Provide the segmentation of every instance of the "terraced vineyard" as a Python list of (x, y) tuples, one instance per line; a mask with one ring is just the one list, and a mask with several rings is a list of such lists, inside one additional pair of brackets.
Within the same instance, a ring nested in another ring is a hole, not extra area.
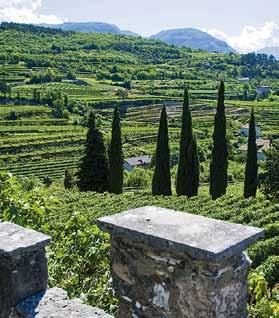
[[(66, 33), (45, 29), (30, 29), (26, 26), (7, 24), (0, 28), (0, 42), (2, 46), (0, 57), (0, 80), (5, 81), (11, 89), (0, 97), (1, 171), (10, 171), (18, 175), (44, 177), (48, 176), (55, 180), (63, 176), (65, 169), (75, 170), (82, 155), (86, 131), (85, 125), (86, 115), (90, 109), (95, 108), (98, 116), (98, 123), (108, 142), (113, 109), (117, 104), (120, 108), (123, 130), (123, 145), (125, 156), (134, 156), (144, 154), (153, 155), (155, 146), (159, 114), (163, 104), (167, 105), (170, 129), (170, 140), (173, 158), (177, 156), (180, 125), (182, 96), (185, 85), (190, 86), (191, 104), (194, 128), (198, 137), (200, 152), (203, 158), (202, 163), (207, 168), (205, 161), (210, 154), (211, 139), (216, 102), (218, 81), (221, 77), (226, 79), (226, 100), (231, 159), (233, 162), (238, 155), (238, 149), (245, 141), (238, 136), (241, 125), (247, 122), (251, 106), (255, 106), (257, 123), (261, 125), (263, 137), (279, 137), (278, 97), (276, 93), (279, 87), (278, 62), (271, 65), (257, 63), (257, 69), (264, 73), (264, 81), (252, 76), (248, 84), (240, 83), (239, 76), (245, 76), (244, 72), (252, 72), (254, 66), (246, 63), (244, 58), (235, 54), (227, 55), (194, 51), (188, 49), (169, 46), (161, 42), (117, 35)], [(272, 98), (261, 101), (248, 101), (255, 98), (255, 88), (260, 84), (269, 84), (273, 90)], [(234, 168), (242, 169), (243, 161), (239, 160), (234, 163)]]

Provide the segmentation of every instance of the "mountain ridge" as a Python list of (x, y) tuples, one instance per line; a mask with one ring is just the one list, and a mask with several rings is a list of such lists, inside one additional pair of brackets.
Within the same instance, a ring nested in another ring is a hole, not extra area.
[[(171, 44), (177, 46), (182, 46), (194, 49), (199, 49), (210, 52), (230, 53), (231, 52), (235, 53), (237, 52), (224, 41), (220, 40), (205, 32), (194, 28), (182, 28), (180, 29), (175, 29), (165, 30), (153, 35), (147, 38), (160, 40), (168, 44)], [(40, 26), (67, 31), (92, 32), (101, 33), (105, 33), (120, 34), (132, 36), (140, 36), (140, 35), (131, 31), (127, 30), (121, 30), (117, 25), (103, 22), (65, 22), (61, 24), (40, 24)]]
[(121, 30), (117, 25), (103, 22), (63, 22), (65, 23), (57, 24), (40, 24), (39, 26), (55, 29), (60, 29), (64, 31), (90, 32), (102, 33), (107, 34), (105, 33), (120, 34), (132, 36), (140, 36), (136, 33), (128, 30)]
[(179, 28), (175, 29), (164, 30), (158, 33), (151, 36), (150, 38), (155, 39), (161, 40), (168, 44), (174, 45), (182, 47), (189, 47), (193, 49), (201, 49), (205, 51), (212, 52), (229, 53), (231, 52), (236, 54), (236, 50), (231, 47), (224, 41), (220, 40), (205, 32), (198, 29), (192, 28)]

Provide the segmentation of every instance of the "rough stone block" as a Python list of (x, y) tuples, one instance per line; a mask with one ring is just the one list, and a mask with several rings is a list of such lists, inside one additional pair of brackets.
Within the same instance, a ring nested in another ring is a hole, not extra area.
[(154, 207), (146, 207), (132, 210), (112, 216), (98, 219), (99, 227), (111, 234), (111, 264), (114, 288), (119, 301), (119, 307), (118, 318), (134, 318), (138, 317), (151, 318), (243, 318), (247, 316), (247, 278), (250, 262), (243, 252), (247, 246), (263, 236), (263, 231), (259, 229), (220, 221), (180, 212)]
[(32, 230), (26, 229), (11, 223), (5, 222), (0, 224), (0, 309), (1, 307), (0, 318), (5, 318), (9, 317), (11, 308), (17, 304), (21, 300), (47, 288), (48, 278), (47, 261), (45, 255), (45, 246), (51, 239), (47, 236)]

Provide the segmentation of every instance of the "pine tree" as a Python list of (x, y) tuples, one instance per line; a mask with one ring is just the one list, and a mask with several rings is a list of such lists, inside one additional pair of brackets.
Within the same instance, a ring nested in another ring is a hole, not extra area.
[(169, 148), (168, 127), (166, 107), (164, 105), (161, 113), (159, 129), (158, 133), (156, 153), (155, 160), (155, 169), (152, 182), (152, 195), (162, 195), (169, 196), (172, 194), (171, 189), (171, 185), (170, 162), (170, 152)]
[(114, 114), (112, 125), (112, 131), (111, 142), (109, 148), (109, 192), (117, 194), (121, 194), (123, 191), (123, 159), (122, 144), (121, 135), (120, 114), (118, 109), (116, 106)]
[(79, 172), (77, 174), (77, 184), (80, 191), (92, 191), (102, 193), (108, 190), (108, 163), (106, 155), (106, 150), (103, 139), (102, 135), (96, 127), (95, 115), (92, 111), (89, 116), (88, 125), (88, 130), (86, 144), (85, 154), (81, 161)]
[(225, 92), (225, 86), (223, 81), (221, 81), (218, 94), (218, 102), (217, 111), (215, 117), (214, 129), (213, 138), (213, 144), (212, 157), (210, 165), (210, 193), (213, 200), (217, 199), (226, 193), (227, 183), (228, 155), (228, 150), (226, 134), (226, 122), (224, 98)]
[(73, 176), (72, 175), (69, 171), (70, 170), (65, 170), (64, 183), (64, 188), (67, 189), (72, 189), (74, 184)]
[(245, 198), (254, 197), (256, 196), (258, 180), (258, 170), (257, 155), (256, 132), (255, 119), (254, 114), (254, 110), (252, 107), (249, 128), (249, 133), (248, 142), (247, 157), (245, 173), (244, 192), (244, 196)]
[(186, 87), (184, 94), (184, 99), (182, 117), (182, 123), (180, 143), (180, 148), (178, 168), (176, 186), (176, 191), (178, 196), (185, 195), (191, 197), (198, 195), (199, 179), (199, 164), (197, 152), (197, 145), (196, 140), (193, 135), (192, 124), (192, 120), (191, 113), (189, 105), (189, 95)]

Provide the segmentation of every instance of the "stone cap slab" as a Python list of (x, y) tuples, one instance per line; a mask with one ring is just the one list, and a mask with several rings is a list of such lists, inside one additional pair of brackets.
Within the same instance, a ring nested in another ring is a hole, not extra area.
[(258, 228), (236, 224), (208, 218), (187, 213), (156, 207), (150, 207), (145, 207), (134, 209), (118, 214), (101, 218), (97, 221), (100, 228), (114, 236), (121, 236), (133, 241), (137, 241), (159, 249), (167, 249), (173, 252), (178, 252), (187, 253), (197, 259), (205, 259), (219, 261), (230, 257), (245, 250), (248, 246), (264, 236), (264, 231)]
[(15, 224), (8, 222), (0, 222), (0, 256), (15, 256), (20, 254), (24, 252), (28, 252), (40, 249), (49, 243), (51, 239), (49, 236), (43, 234), (30, 229), (27, 229)]

